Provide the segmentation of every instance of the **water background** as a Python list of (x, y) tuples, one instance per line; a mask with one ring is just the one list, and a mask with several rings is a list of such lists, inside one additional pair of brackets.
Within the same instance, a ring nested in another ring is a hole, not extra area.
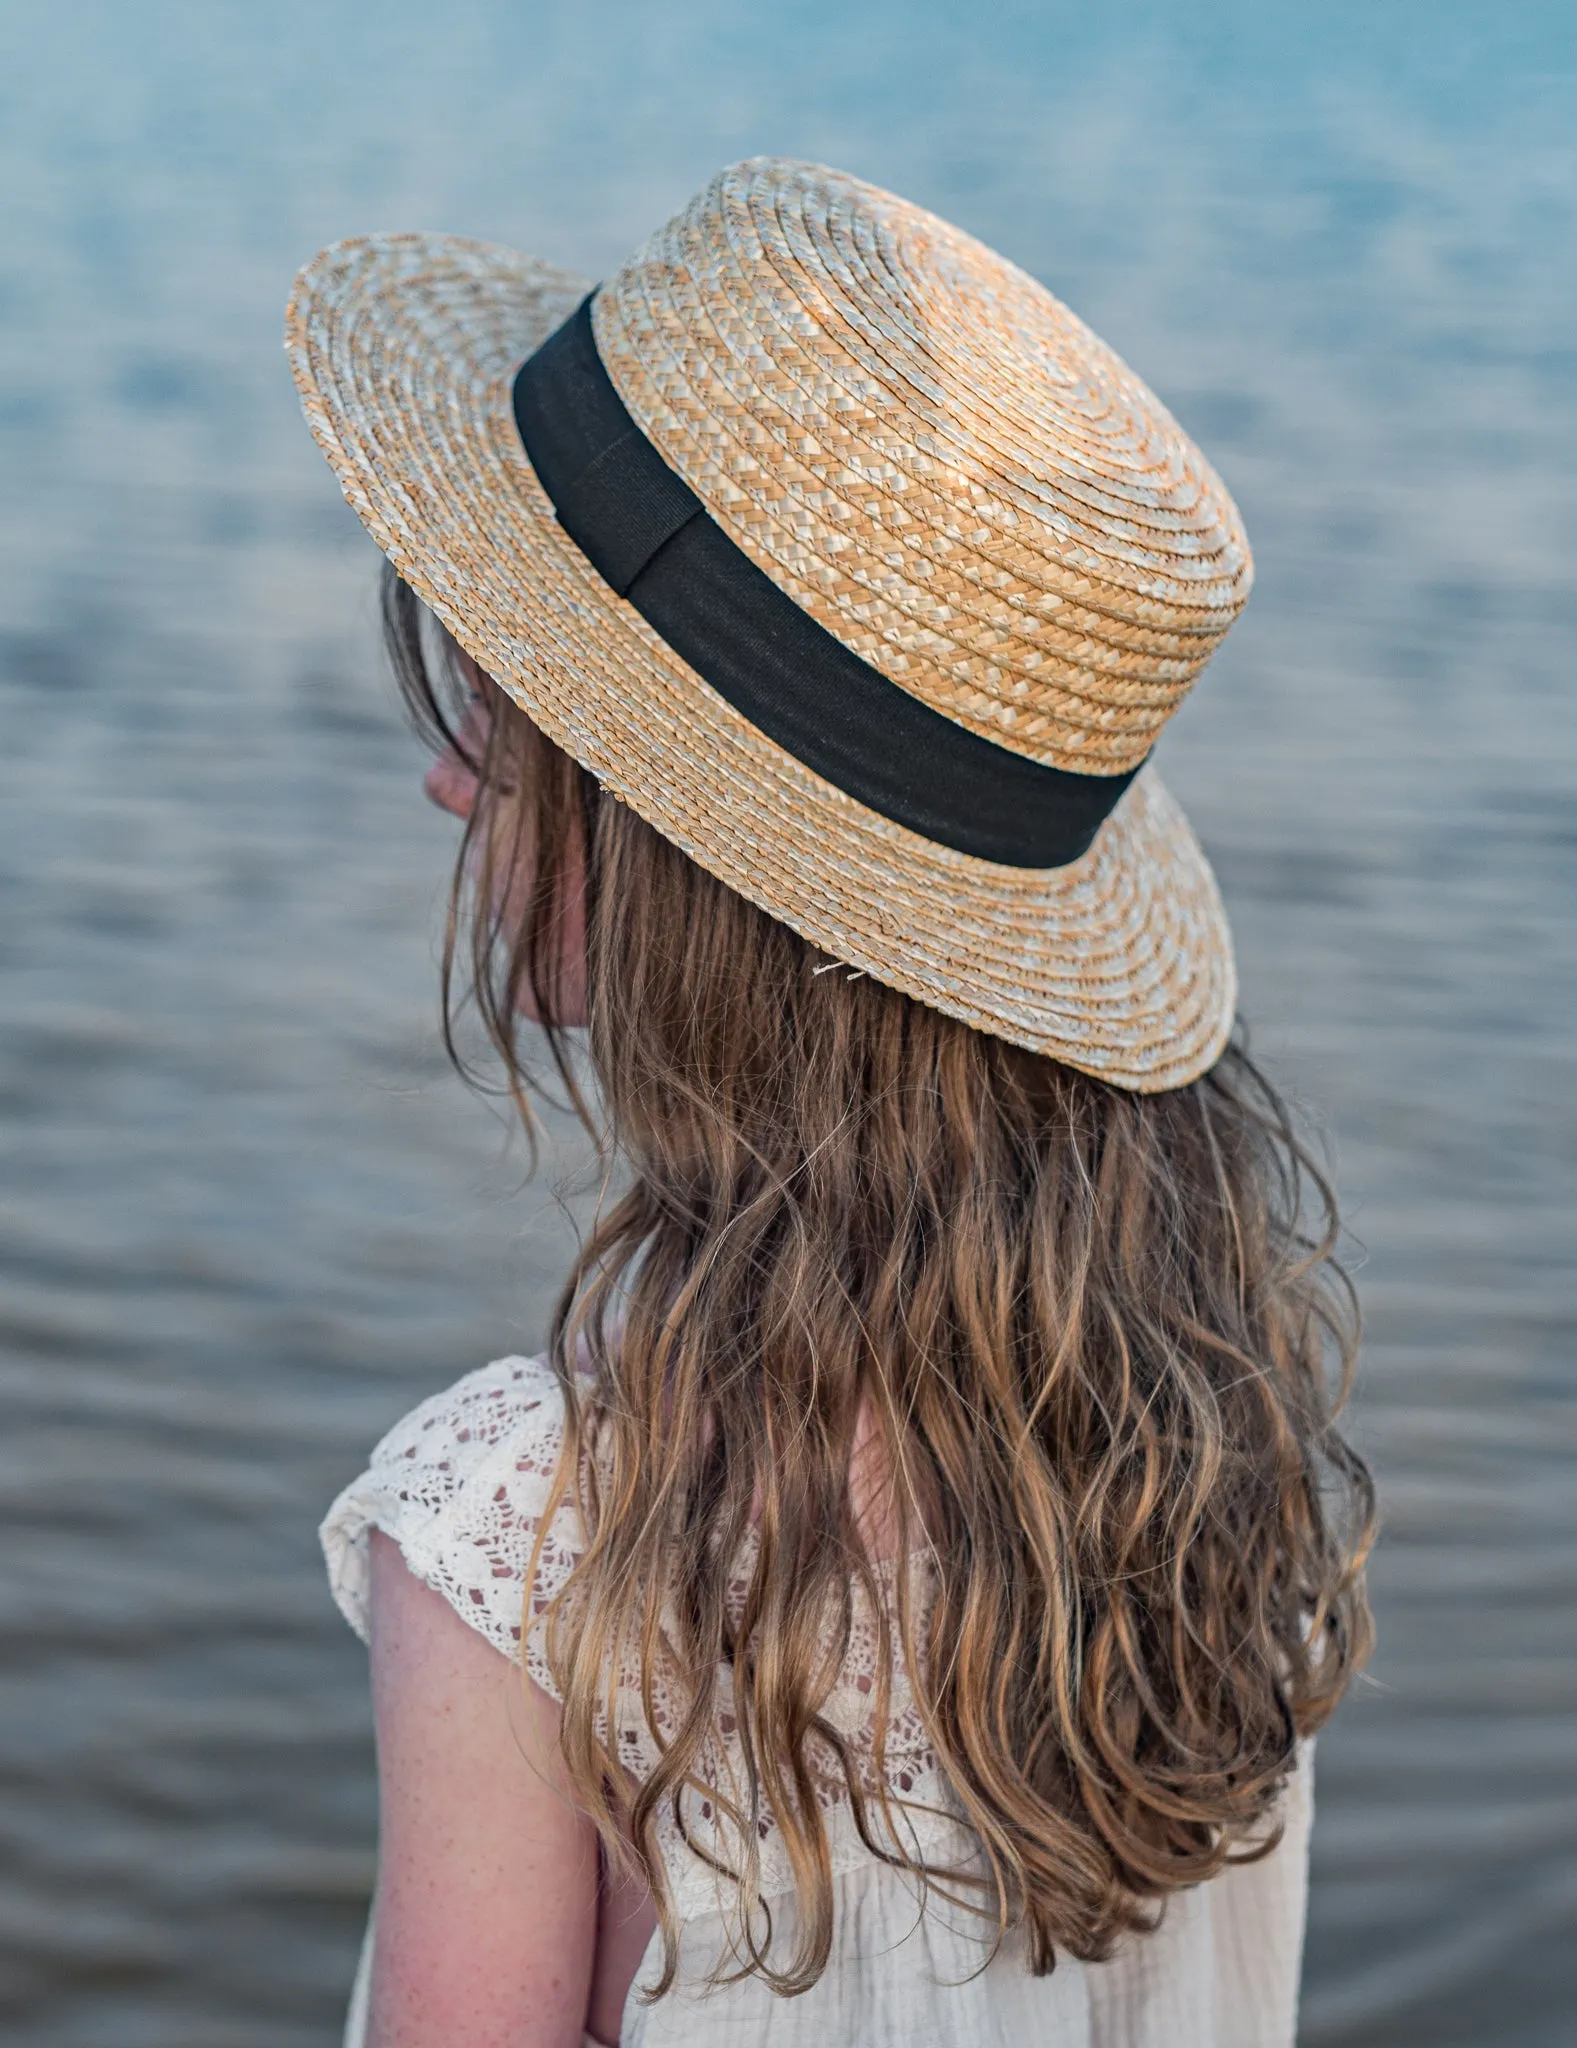
[(507, 240), (597, 274), (733, 157), (766, 150), (820, 157), (903, 190), (993, 241), (1065, 295), (1199, 434), (1239, 497), (1259, 558), (1254, 603), (1162, 749), (1224, 880), (1259, 1048), (1334, 1130), (1370, 1324), (1357, 1427), (1381, 1474), (1389, 1529), (1373, 1573), (1382, 1649), (1322, 1750), (1303, 2040), (1347, 2048), (1549, 2048), (1577, 2037), (1577, 1408), (1574, 1392), (1574, 589), (1577, 465), (1577, 10), (1549, 3), (958, 5), (945, 0), (591, 1), (329, 0), (0, 4), (0, 1204), (0, 1629), (0, 2028), (28, 2048), (323, 2048), (336, 2033), (371, 1874), (374, 1818), (363, 1656), (328, 1605), (312, 1533), (320, 1510), (392, 1418), (475, 1362), (534, 1341), (569, 1239), (545, 1191), (520, 1192), (496, 1122), (447, 1075), (433, 1043), (433, 939), (452, 828), (417, 798), (418, 763), (375, 662), (372, 555), (299, 423), (277, 337), (292, 270), (326, 240), (370, 228), (439, 227)]

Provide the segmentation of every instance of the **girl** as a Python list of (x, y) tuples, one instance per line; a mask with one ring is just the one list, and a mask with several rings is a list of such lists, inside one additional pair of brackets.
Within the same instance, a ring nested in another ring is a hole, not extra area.
[(1249, 552), (1227, 491), (1149, 391), (1048, 292), (973, 240), (891, 195), (816, 166), (760, 159), (729, 169), (600, 289), (506, 250), (434, 236), (386, 236), (330, 248), (299, 279), (287, 336), (310, 424), (392, 571), (385, 619), (405, 695), (441, 750), (427, 789), (465, 822), (446, 960), (448, 995), (474, 999), (529, 1124), (519, 1019), (531, 1019), (621, 1184), (567, 1278), (545, 1358), (501, 1360), (431, 1399), (388, 1435), (324, 1524), (337, 1598), (371, 1645), (383, 1812), (377, 1914), (349, 2036), (385, 2048), (578, 2043), (1055, 2043), (1057, 2048), (1268, 2048), (1293, 2041), (1313, 1734), (1364, 1656), (1368, 1475), (1332, 1425), (1355, 1345), (1330, 1193), (1233, 1030), (1231, 942), (1207, 863), (1146, 756), (1248, 593)]

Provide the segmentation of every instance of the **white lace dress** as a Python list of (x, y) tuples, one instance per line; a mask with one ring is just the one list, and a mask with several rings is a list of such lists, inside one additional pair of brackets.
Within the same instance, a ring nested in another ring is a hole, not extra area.
[[(671, 1820), (659, 1843), (683, 1930), (679, 1982), (653, 2005), (639, 1997), (660, 1966), (660, 1943), (654, 1936), (624, 2011), (620, 2048), (739, 2048), (746, 2043), (823, 2048), (1009, 2048), (1292, 2048), (1306, 1887), (1310, 1763), (1305, 1755), (1283, 1801), (1284, 1839), (1270, 1855), (1171, 1899), (1158, 1932), (1127, 1941), (1111, 1962), (1091, 1966), (1063, 1958), (1049, 1977), (1032, 1978), (1011, 1938), (991, 1961), (979, 1921), (932, 1898), (921, 1909), (913, 1880), (869, 1855), (844, 1804), (833, 1801), (826, 1815), (838, 1898), (830, 1967), (811, 1992), (785, 2001), (754, 1978), (714, 1990), (706, 1981), (729, 1948), (733, 1901)], [(321, 1531), (335, 1598), (354, 1629), (367, 1637), (368, 1532), (381, 1528), (398, 1546), (409, 1569), (552, 1695), (555, 1690), (534, 1625), (521, 1643), (528, 1565), (563, 1437), (562, 1397), (546, 1361), (511, 1357), (476, 1371), (414, 1410), (376, 1447), (368, 1470), (334, 1502)], [(959, 1862), (972, 1843), (949, 1813), (949, 1794), (904, 1687), (894, 1684), (885, 1764), (909, 1840), (932, 1862)], [(874, 1631), (859, 1625), (829, 1715), (853, 1742), (868, 1734)], [(531, 1607), (536, 1614), (573, 1569), (579, 1525), (573, 1508), (561, 1507), (543, 1542)], [(636, 1698), (624, 1692), (617, 1703), (620, 1756), (638, 1778), (651, 1768), (657, 1750)], [(770, 1820), (761, 1835), (762, 1890), (791, 1938), (792, 1881)], [(730, 1860), (729, 1844), (709, 1810), (693, 1810), (688, 1825)], [(354, 1999), (347, 2043), (360, 2042), (363, 1997)], [(719, 1734), (717, 1765), (728, 1768), (728, 1739)]]

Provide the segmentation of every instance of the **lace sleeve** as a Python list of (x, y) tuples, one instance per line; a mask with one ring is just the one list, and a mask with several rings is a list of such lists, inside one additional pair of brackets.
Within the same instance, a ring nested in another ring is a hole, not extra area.
[[(369, 1468), (336, 1499), (320, 1529), (334, 1599), (354, 1630), (366, 1641), (369, 1532), (379, 1528), (396, 1543), (408, 1568), (504, 1654), (525, 1667), (536, 1682), (557, 1697), (534, 1627), (521, 1647), (527, 1573), (563, 1441), (563, 1402), (556, 1376), (546, 1360), (515, 1357), (491, 1363), (424, 1402), (388, 1432), (372, 1453)], [(539, 1616), (572, 1570), (582, 1540), (578, 1512), (567, 1502), (556, 1512), (540, 1551), (531, 1609)]]
[[(580, 1513), (571, 1501), (560, 1505), (545, 1533), (530, 1594), (531, 1624), (522, 1643), (530, 1563), (564, 1440), (564, 1398), (546, 1359), (506, 1358), (476, 1371), (415, 1409), (381, 1440), (364, 1473), (335, 1500), (320, 1530), (334, 1597), (354, 1630), (367, 1639), (369, 1532), (380, 1528), (397, 1544), (408, 1568), (556, 1700), (560, 1696), (544, 1656), (538, 1619), (567, 1580), (585, 1545)], [(950, 1798), (906, 1679), (894, 1673), (885, 1743), (886, 1774), (899, 1808), (902, 1845), (942, 1865), (959, 1859)], [(733, 1895), (727, 1870), (738, 1870), (747, 1847), (704, 1792), (691, 1785), (682, 1792), (683, 1824), (670, 1803), (657, 1818), (657, 1839), (680, 1917), (717, 1909)], [(660, 1646), (648, 1679), (622, 1655), (614, 1670), (612, 1730), (597, 1723), (624, 1767), (638, 1780), (649, 1776), (685, 1710), (687, 1686)], [(873, 1764), (876, 1626), (857, 1595), (847, 1660), (824, 1710), (848, 1740), (862, 1774)], [(722, 1712), (703, 1759), (707, 1781), (745, 1795), (745, 1762), (730, 1712), (732, 1676), (725, 1668), (718, 1699)], [(834, 1874), (866, 1862), (869, 1854), (843, 1789), (831, 1780), (819, 1786)], [(763, 1808), (754, 1829), (761, 1894), (769, 1898), (793, 1889), (793, 1874), (774, 1817)], [(731, 1602), (742, 1606), (746, 1585), (741, 1575), (730, 1589)], [(738, 1571), (746, 1575), (753, 1541), (748, 1538)]]

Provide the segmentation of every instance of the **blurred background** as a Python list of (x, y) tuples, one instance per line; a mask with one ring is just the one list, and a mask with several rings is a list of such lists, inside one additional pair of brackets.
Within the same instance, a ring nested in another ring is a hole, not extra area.
[(433, 949), (453, 827), (429, 810), (375, 647), (374, 557), (300, 424), (278, 336), (293, 269), (328, 239), (379, 227), (451, 229), (520, 245), (598, 275), (735, 156), (812, 155), (900, 189), (997, 244), (1072, 302), (1202, 439), (1241, 502), (1259, 561), (1255, 601), (1162, 749), (1224, 881), (1259, 1050), (1332, 1132), (1370, 1324), (1355, 1426), (1382, 1479), (1387, 1530), (1373, 1570), (1381, 1649), (1322, 1748), (1303, 2037), (1309, 2048), (1549, 2048), (1577, 2037), (1577, 1399), (1573, 1374), (1577, 975), (1573, 955), (1577, 453), (1577, 9), (1540, 0), (958, 5), (955, 0), (199, 0), (0, 0), (0, 956), (3, 980), (0, 1445), (0, 2032), (30, 2048), (325, 2048), (335, 2042), (372, 1874), (374, 1812), (364, 1656), (328, 1603), (314, 1524), (391, 1419), (474, 1363), (535, 1342), (570, 1238), (568, 1221), (437, 1055)]

